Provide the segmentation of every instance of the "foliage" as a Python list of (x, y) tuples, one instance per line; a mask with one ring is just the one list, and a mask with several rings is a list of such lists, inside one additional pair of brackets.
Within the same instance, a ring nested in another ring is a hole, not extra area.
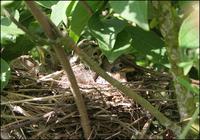
[(197, 8), (183, 21), (183, 22), (180, 29), (179, 34), (179, 43), (180, 47), (184, 54), (182, 54), (182, 60), (183, 62), (179, 65), (184, 68), (184, 74), (187, 75), (193, 66), (198, 70), (198, 74), (199, 72), (199, 35), (199, 24), (198, 26), (199, 18), (198, 14), (199, 12)]
[[(130, 54), (136, 56), (135, 60), (137, 64), (145, 63), (145, 66), (152, 67), (156, 69), (168, 69), (170, 65), (167, 56), (167, 55), (171, 55), (166, 53), (165, 44), (163, 37), (160, 33), (157, 21), (154, 17), (154, 12), (148, 9), (151, 3), (147, 1), (111, 1), (107, 2), (101, 1), (87, 1), (88, 6), (92, 9), (85, 8), (82, 2), (75, 1), (38, 1), (38, 3), (46, 12), (55, 25), (59, 27), (63, 25), (64, 29), (77, 44), (82, 38), (92, 38), (96, 40), (103, 53), (111, 63), (124, 54)], [(176, 2), (173, 6), (178, 9), (176, 14), (178, 15), (181, 20), (181, 26), (178, 34), (179, 48), (181, 55), (181, 62), (178, 66), (184, 69), (184, 75), (188, 75), (193, 67), (198, 72), (192, 74), (198, 77), (199, 75), (199, 17), (197, 13), (199, 13), (197, 6), (191, 5), (189, 14), (183, 10), (186, 7), (180, 2)], [(44, 45), (36, 43), (19, 28), (1, 11), (1, 90), (7, 85), (10, 74), (9, 63), (18, 56), (29, 53), (35, 54), (32, 48), (41, 47)], [(32, 33), (42, 38), (44, 37), (44, 33), (33, 16), (31, 16), (23, 2), (3, 1), (1, 3), (1, 7), (7, 8), (14, 17), (18, 21)], [(194, 87), (186, 80), (179, 78), (179, 82), (191, 92), (197, 94), (199, 94), (198, 88)]]
[[(24, 33), (21, 29), (17, 28), (17, 26), (13, 23), (6, 17), (2, 17), (1, 15), (1, 41), (4, 45), (5, 44), (7, 39), (7, 41), (11, 41), (14, 42), (17, 36), (21, 34), (25, 34)], [(16, 20), (19, 20), (19, 13), (17, 10), (13, 13)], [(16, 32), (13, 32), (14, 31)]]
[(7, 84), (9, 80), (10, 76), (10, 68), (7, 62), (1, 58), (0, 62), (1, 64), (1, 92), (3, 89)]
[[(75, 42), (77, 42), (80, 36), (80, 35), (84, 28), (87, 24), (88, 21), (91, 16), (91, 14), (87, 12), (87, 11), (84, 6), (80, 3), (78, 3), (75, 8), (72, 14), (72, 18), (71, 22), (69, 35), (73, 38)], [(93, 9), (91, 10), (97, 10), (101, 4), (103, 2), (99, 1), (88, 1), (88, 5)], [(82, 24), (77, 24), (77, 23), (81, 23)]]
[(110, 1), (110, 4), (114, 11), (120, 15), (123, 18), (132, 22), (132, 23), (136, 23), (137, 25), (145, 30), (149, 30), (148, 20), (147, 13), (148, 15), (147, 9), (148, 11), (147, 5), (148, 7), (148, 2), (146, 1)]

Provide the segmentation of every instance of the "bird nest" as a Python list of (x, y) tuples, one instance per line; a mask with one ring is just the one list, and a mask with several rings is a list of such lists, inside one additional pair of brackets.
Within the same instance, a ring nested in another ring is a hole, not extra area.
[[(48, 74), (30, 71), (30, 69), (20, 69), (14, 65), (12, 67), (12, 77), (6, 89), (2, 92), (1, 97), (1, 138), (14, 138), (19, 139), (23, 138), (58, 139), (78, 139), (83, 138), (83, 131), (80, 122), (80, 117), (72, 94), (70, 90), (68, 80), (63, 71), (59, 71)], [(90, 78), (93, 73), (88, 68), (88, 70), (78, 65), (74, 65), (73, 69), (77, 79), (81, 93), (84, 99), (87, 109), (91, 127), (92, 127), (91, 139), (101, 138), (102, 139), (111, 139), (116, 138), (120, 139), (131, 138), (135, 139), (140, 138), (144, 139), (173, 138), (174, 136), (173, 132), (163, 126), (146, 110), (112, 86), (99, 76), (96, 82), (91, 80)], [(130, 87), (143, 97), (164, 114), (172, 120), (176, 121), (180, 119), (178, 113), (176, 106), (176, 102), (173, 96), (174, 92), (169, 79), (166, 79), (162, 77), (157, 77), (150, 75), (139, 75), (138, 80), (122, 83), (125, 85)], [(90, 82), (84, 82), (84, 76)], [(75, 72), (77, 67), (79, 71)], [(82, 76), (82, 80), (78, 79)]]

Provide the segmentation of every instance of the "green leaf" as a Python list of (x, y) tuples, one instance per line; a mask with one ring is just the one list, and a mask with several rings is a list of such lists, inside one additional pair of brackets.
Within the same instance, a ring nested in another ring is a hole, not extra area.
[(68, 7), (66, 12), (67, 16), (68, 17), (72, 16), (74, 9), (75, 11), (76, 6), (78, 3), (78, 1), (71, 1), (71, 2)]
[(5, 6), (13, 2), (13, 0), (8, 0), (10, 1), (1, 1), (1, 7), (4, 6)]
[(133, 39), (132, 44), (133, 47), (137, 50), (145, 54), (149, 53), (152, 50), (160, 49), (164, 46), (164, 42), (163, 41), (158, 35), (151, 31), (145, 31), (140, 28), (136, 27), (129, 27), (129, 31)]
[(164, 43), (159, 36), (158, 36), (153, 32), (149, 31), (145, 31), (138, 27), (134, 27), (130, 26), (124, 27), (127, 25), (126, 22), (120, 20), (116, 18), (115, 18), (100, 20), (98, 15), (96, 13), (89, 21), (89, 27), (92, 34), (98, 41), (99, 45), (100, 48), (109, 61), (112, 62), (118, 58), (120, 56), (125, 53), (131, 53), (135, 50), (141, 54), (145, 56), (148, 54), (153, 56), (151, 57), (158, 57), (155, 59), (160, 60), (165, 60), (165, 54), (162, 49), (163, 49)]
[[(24, 34), (24, 32), (13, 23), (6, 17), (1, 17), (1, 42), (4, 42), (4, 39), (10, 39), (17, 38), (15, 37), (21, 34)], [(15, 19), (18, 21), (19, 17), (19, 12), (16, 10), (14, 14)]]
[[(69, 36), (72, 37), (75, 42), (77, 42), (80, 36), (80, 35), (84, 28), (87, 24), (88, 21), (92, 15), (89, 13), (88, 12), (81, 2), (79, 0), (79, 2), (76, 6), (76, 7), (73, 12), (72, 17), (71, 25), (70, 29)], [(87, 1), (87, 4), (91, 7), (94, 12), (100, 7), (103, 2), (104, 1)]]
[(10, 69), (10, 68), (7, 62), (1, 58), (0, 63), (1, 61), (1, 92), (3, 89), (8, 83), (10, 76), (10, 72), (11, 74)]
[(151, 56), (152, 58), (150, 61), (156, 65), (157, 65), (157, 68), (161, 66), (162, 66), (162, 69), (164, 65), (166, 69), (167, 68), (168, 68), (169, 63), (166, 52), (166, 48), (164, 47), (161, 49), (156, 49), (151, 51), (147, 56)]
[(120, 16), (127, 20), (132, 21), (132, 22), (137, 24), (137, 25), (145, 30), (149, 30), (148, 19), (148, 7), (147, 9), (148, 2), (146, 1), (137, 1), (133, 0), (131, 1), (110, 1), (110, 4), (112, 8), (113, 8), (116, 13), (120, 14)]
[(27, 54), (29, 50), (30, 50), (36, 45), (26, 36), (21, 36), (23, 35), (19, 36), (16, 38), (16, 42), (11, 42), (11, 41), (6, 44), (3, 45), (3, 51), (1, 52), (1, 56), (4, 60), (9, 61), (13, 60), (13, 59), (18, 57), (22, 55), (23, 54)]
[[(146, 59), (146, 61), (150, 61), (154, 63), (154, 64), (158, 64), (163, 66), (168, 63), (168, 60), (166, 55), (166, 51), (164, 47), (164, 43), (163, 41), (158, 35), (151, 31), (146, 31), (138, 27), (136, 27), (128, 26), (127, 29), (132, 39), (131, 43), (132, 49), (132, 53), (134, 50), (134, 56), (135, 54), (136, 58)], [(139, 60), (137, 61), (142, 61), (140, 60)]]
[(36, 1), (38, 4), (46, 8), (51, 9), (51, 5), (52, 6), (58, 3), (58, 1), (45, 1), (39, 0), (41, 1)]
[(66, 11), (71, 2), (72, 1), (59, 1), (59, 2), (51, 7), (52, 10), (50, 19), (51, 19), (56, 26), (58, 26), (61, 22), (62, 20), (67, 26), (67, 20)]
[[(132, 50), (131, 43), (132, 39), (129, 33), (129, 29), (128, 31), (126, 27), (123, 31), (122, 31), (117, 35), (115, 44), (113, 49), (105, 49), (107, 50), (102, 49), (104, 54), (108, 59), (110, 63), (113, 63), (117, 58), (123, 54), (124, 54), (132, 52), (133, 48)], [(101, 49), (102, 47), (102, 45), (104, 44), (100, 45)], [(106, 46), (103, 46), (103, 48), (106, 48)]]
[(177, 77), (178, 82), (190, 91), (194, 94), (200, 95), (199, 94), (199, 89), (198, 88), (194, 86), (194, 87), (186, 80), (180, 77)]
[(199, 12), (198, 10), (194, 10), (183, 22), (180, 29), (179, 34), (179, 46), (185, 48), (198, 48), (199, 46)]
[[(16, 1), (10, 0), (8, 1), (1, 1), (1, 8), (3, 8), (9, 9), (10, 13), (11, 11), (20, 10), (22, 6), (22, 1), (18, 1), (14, 0)], [(2, 14), (2, 9), (1, 10), (1, 16)]]
[(95, 14), (89, 21), (88, 25), (90, 30), (92, 34), (98, 41), (101, 49), (105, 52), (105, 51), (109, 51), (113, 49), (115, 44), (116, 38), (118, 33), (122, 31), (127, 24), (126, 23), (126, 22), (120, 20), (114, 17), (110, 19), (106, 19), (102, 20), (99, 19), (99, 15)]
[(187, 75), (191, 69), (193, 65), (193, 61), (190, 61), (186, 62), (181, 62), (179, 65), (179, 67), (183, 68), (184, 75)]
[(164, 47), (164, 43), (163, 41), (158, 35), (151, 31), (146, 31), (138, 27), (131, 27), (130, 25), (129, 29), (128, 29), (132, 39), (131, 45), (134, 51), (134, 54), (139, 62), (141, 62), (141, 59), (144, 63), (146, 59), (146, 63), (147, 65), (149, 61), (155, 65), (160, 66), (158, 67), (165, 66), (168, 62), (168, 60), (166, 55), (166, 51)]

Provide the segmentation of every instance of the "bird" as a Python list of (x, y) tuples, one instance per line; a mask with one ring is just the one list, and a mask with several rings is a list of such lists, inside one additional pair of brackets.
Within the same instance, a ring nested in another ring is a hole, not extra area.
[[(123, 55), (117, 59), (112, 63), (110, 63), (106, 57), (102, 52), (98, 46), (96, 45), (87, 45), (89, 46), (82, 47), (83, 51), (88, 54), (91, 58), (92, 59), (97, 62), (99, 66), (115, 79), (121, 82), (125, 82), (129, 81), (130, 78), (126, 77), (129, 75), (133, 75), (134, 72), (135, 74), (135, 70), (134, 65), (131, 65), (131, 64), (133, 61), (131, 57), (128, 57)], [(98, 77), (98, 76), (99, 75), (95, 74), (94, 78), (95, 82), (96, 80)]]
[(112, 63), (111, 63), (106, 59), (108, 58), (104, 58), (104, 60), (102, 60), (102, 66), (101, 64), (102, 69), (103, 69), (108, 72), (109, 72), (112, 77), (121, 82), (128, 82), (130, 81), (130, 77), (127, 77), (131, 75), (132, 77), (135, 74), (136, 70), (134, 66), (132, 65), (131, 65), (125, 61), (123, 60), (127, 60), (125, 58), (123, 59), (121, 58), (126, 56), (121, 56)]

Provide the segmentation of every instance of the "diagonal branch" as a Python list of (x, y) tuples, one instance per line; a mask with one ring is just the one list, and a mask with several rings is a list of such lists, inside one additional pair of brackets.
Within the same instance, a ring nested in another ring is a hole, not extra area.
[[(70, 82), (70, 88), (75, 99), (76, 104), (79, 111), (81, 120), (81, 124), (83, 128), (85, 138), (88, 139), (91, 134), (91, 128), (89, 122), (88, 116), (84, 102), (83, 98), (81, 95), (76, 79), (73, 72), (66, 54), (63, 47), (62, 47), (58, 45), (52, 45), (60, 62), (67, 75), (68, 79)], [(59, 31), (56, 27), (43, 13), (37, 6), (34, 1), (25, 1), (30, 10), (33, 15), (37, 20), (43, 28), (45, 32), (47, 37), (52, 40), (56, 40), (58, 38), (62, 37)]]

